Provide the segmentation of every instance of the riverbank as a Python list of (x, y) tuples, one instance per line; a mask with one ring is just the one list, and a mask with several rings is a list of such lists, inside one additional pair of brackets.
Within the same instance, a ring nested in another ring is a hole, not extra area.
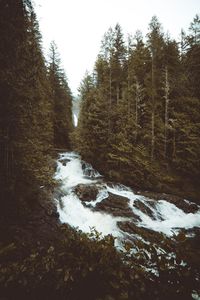
[[(115, 239), (109, 235), (104, 238), (94, 229), (86, 234), (65, 224), (61, 224), (58, 215), (52, 192), (41, 187), (32, 201), (26, 201), (27, 205), (21, 205), (17, 207), (9, 205), (10, 209), (0, 219), (1, 240), (0, 261), (0, 299), (9, 300), (27, 299), (32, 300), (67, 300), (93, 300), (154, 299), (165, 300), (170, 299), (191, 299), (191, 294), (194, 289), (198, 294), (200, 256), (199, 247), (199, 232), (197, 227), (192, 234), (192, 238), (187, 238), (183, 231), (172, 240), (161, 234), (132, 225), (127, 222), (122, 229), (126, 231), (134, 230), (136, 235), (142, 235), (146, 239), (150, 239), (150, 243), (146, 244), (141, 240), (135, 243), (137, 251), (131, 253), (131, 243), (125, 243), (126, 252), (122, 253), (114, 247)], [(75, 171), (78, 171), (79, 176), (78, 180), (82, 179), (81, 175), (77, 168), (79, 163), (73, 166), (72, 178), (67, 181), (69, 187), (77, 182), (77, 175)], [(92, 168), (84, 163), (82, 167), (88, 176), (96, 174)], [(63, 156), (62, 165), (65, 169), (70, 160)], [(161, 243), (163, 250), (158, 253), (155, 246), (157, 242)], [(153, 272), (152, 266), (156, 267), (159, 273)], [(85, 194), (81, 196), (81, 190), (76, 190), (84, 200)], [(112, 196), (111, 201), (117, 201), (116, 196)], [(166, 255), (166, 251), (170, 252), (171, 256)], [(150, 261), (151, 268), (147, 269)], [(104, 205), (103, 210), (108, 208)]]
[(199, 182), (189, 177), (171, 170), (164, 168), (160, 168), (154, 169), (154, 173), (150, 173), (146, 178), (140, 178), (141, 174), (137, 177), (134, 171), (129, 173), (125, 170), (116, 169), (114, 170), (108, 168), (108, 166), (104, 165), (103, 166), (95, 165), (95, 162), (92, 162), (95, 168), (97, 168), (104, 176), (106, 181), (114, 181), (131, 187), (134, 191), (143, 193), (147, 191), (153, 194), (159, 193), (175, 195), (194, 202), (200, 206), (200, 197)]
[[(42, 208), (34, 211), (32, 215), (22, 219), (15, 218), (11, 223), (8, 219), (1, 220), (1, 238), (0, 265), (0, 299), (9, 300), (27, 299), (32, 300), (93, 300), (97, 299), (108, 300), (138, 299), (166, 300), (170, 298), (184, 300), (191, 299), (191, 288), (198, 291), (198, 283), (195, 279), (199, 264), (199, 242), (197, 238), (188, 244), (182, 236), (180, 247), (184, 250), (185, 258), (189, 258), (190, 266), (180, 266), (176, 269), (168, 270), (164, 256), (160, 255), (160, 277), (145, 271), (140, 265), (143, 260), (143, 253), (136, 257), (127, 257), (117, 252), (113, 246), (114, 240), (109, 236), (101, 241), (96, 233), (88, 235), (78, 232), (67, 225), (61, 225), (55, 214), (49, 213), (49, 203), (45, 203)], [(155, 261), (159, 258), (154, 256)]]

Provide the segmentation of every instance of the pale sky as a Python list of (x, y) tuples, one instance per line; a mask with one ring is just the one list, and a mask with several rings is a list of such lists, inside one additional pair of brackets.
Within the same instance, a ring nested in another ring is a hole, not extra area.
[(43, 39), (43, 45), (46, 54), (52, 39), (56, 42), (63, 66), (67, 75), (69, 86), (75, 95), (86, 70), (92, 71), (97, 56), (99, 52), (102, 38), (104, 34), (110, 26), (114, 27), (117, 22), (122, 26), (125, 38), (129, 34), (133, 35), (138, 28), (146, 35), (148, 29), (148, 25), (153, 15), (156, 15), (163, 26), (165, 32), (169, 31), (171, 36), (178, 39), (180, 35), (181, 28), (187, 30), (195, 15), (200, 12), (200, 0), (107, 0), (34, 0), (36, 13), (38, 18)]

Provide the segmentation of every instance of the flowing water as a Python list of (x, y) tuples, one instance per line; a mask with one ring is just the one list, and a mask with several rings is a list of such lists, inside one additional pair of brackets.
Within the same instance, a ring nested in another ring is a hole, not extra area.
[[(157, 200), (136, 193), (131, 189), (123, 185), (105, 182), (102, 176), (89, 164), (81, 160), (81, 158), (78, 154), (72, 152), (59, 154), (55, 179), (59, 181), (60, 185), (59, 189), (55, 193), (55, 199), (61, 222), (66, 223), (86, 233), (90, 233), (94, 229), (104, 236), (110, 234), (115, 238), (115, 244), (116, 248), (126, 253), (127, 248), (126, 245), (131, 245), (129, 249), (131, 257), (137, 260), (136, 264), (140, 266), (144, 272), (150, 274), (156, 278), (160, 276), (160, 271), (159, 260), (163, 255), (167, 270), (184, 268), (188, 268), (187, 256), (183, 255), (180, 260), (180, 249), (183, 246), (179, 240), (180, 233), (192, 247), (192, 253), (189, 249), (188, 258), (199, 248), (200, 218), (200, 207), (184, 199), (179, 199), (175, 201), (169, 198), (169, 202), (163, 199), (158, 199), (158, 194), (154, 194)], [(191, 287), (191, 295), (192, 299), (200, 299), (200, 293), (196, 289), (196, 283), (200, 282), (200, 273), (195, 271), (194, 280), (194, 288)], [(86, 191), (86, 199), (84, 199), (84, 191)], [(96, 190), (96, 194), (92, 193), (91, 190)]]
[[(132, 189), (118, 184), (108, 184), (102, 180), (101, 176), (97, 171), (93, 169), (91, 165), (81, 160), (81, 157), (77, 154), (72, 152), (70, 153), (64, 153), (60, 154), (57, 164), (57, 170), (55, 175), (55, 179), (59, 180), (61, 184), (61, 196), (56, 198), (58, 211), (60, 215), (61, 222), (69, 224), (85, 232), (90, 232), (93, 227), (103, 235), (111, 234), (115, 237), (122, 238), (125, 233), (118, 226), (119, 222), (132, 222), (138, 227), (150, 229), (156, 232), (160, 232), (170, 236), (177, 233), (181, 228), (188, 229), (195, 227), (200, 227), (200, 208), (194, 213), (186, 213), (174, 204), (162, 199), (158, 200), (150, 199), (144, 196), (136, 194)], [(121, 196), (121, 201), (127, 200), (129, 209), (132, 211), (134, 218), (125, 216), (115, 216), (105, 211), (94, 211), (97, 205), (109, 197), (109, 195)], [(98, 187), (98, 193), (96, 198), (91, 201), (81, 201), (75, 192), (75, 188), (79, 185), (94, 186)], [(185, 201), (185, 205), (190, 204), (187, 200), (181, 200)], [(147, 208), (141, 211), (140, 206)], [(138, 205), (133, 205), (137, 202)]]

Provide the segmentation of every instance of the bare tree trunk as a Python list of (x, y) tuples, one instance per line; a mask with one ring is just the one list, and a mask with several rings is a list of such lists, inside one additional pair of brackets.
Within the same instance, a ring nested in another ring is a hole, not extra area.
[(173, 146), (172, 159), (174, 160), (176, 156), (176, 132), (174, 128), (173, 135)]
[(117, 92), (117, 105), (119, 103), (120, 93), (119, 85), (117, 85), (116, 94)]
[(135, 140), (137, 140), (139, 126), (140, 124), (140, 118), (139, 118), (141, 111), (143, 96), (143, 90), (142, 86), (139, 82), (136, 76), (135, 77), (135, 83), (136, 81), (135, 86), (135, 125), (136, 129)]
[(138, 110), (139, 96), (140, 98), (139, 91), (139, 84), (137, 80), (136, 81), (136, 91), (135, 106), (135, 119), (136, 131), (135, 140), (137, 140), (138, 128)]
[(154, 52), (153, 50), (152, 57), (152, 108), (151, 125), (151, 161), (155, 160), (154, 159), (155, 145), (155, 86), (154, 69)]
[(108, 131), (110, 135), (111, 132), (111, 122), (110, 117), (111, 117), (112, 101), (112, 79), (111, 66), (111, 62), (109, 68), (109, 116), (108, 120), (109, 118), (109, 122), (108, 127), (109, 125)]
[(9, 148), (8, 141), (8, 137), (9, 131), (8, 133), (8, 128), (6, 128), (6, 135), (5, 148), (5, 152), (6, 166), (5, 175), (8, 183), (9, 179)]
[(164, 95), (165, 101), (165, 125), (164, 142), (164, 153), (165, 159), (167, 156), (167, 139), (168, 133), (169, 117), (169, 112), (168, 114), (169, 106), (169, 94), (170, 88), (168, 74), (168, 69), (166, 65), (165, 72), (165, 97)]
[(130, 35), (128, 38), (128, 74), (127, 78), (128, 82), (127, 81), (128, 85), (128, 117), (130, 120), (131, 114), (131, 104), (130, 89), (131, 87), (130, 76), (131, 78), (130, 73), (130, 63), (131, 51), (130, 42), (131, 44)]
[(109, 103), (110, 109), (111, 111), (112, 103), (112, 77), (111, 70), (111, 66), (110, 64), (109, 77)]
[(155, 112), (153, 108), (152, 112), (151, 121), (151, 137), (152, 135), (151, 142), (151, 158), (152, 162), (154, 160), (155, 144)]

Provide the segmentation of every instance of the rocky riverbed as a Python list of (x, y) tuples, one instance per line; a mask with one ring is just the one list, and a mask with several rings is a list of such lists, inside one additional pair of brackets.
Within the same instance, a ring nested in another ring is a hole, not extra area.
[[(55, 192), (55, 198), (61, 222), (66, 223), (85, 232), (90, 232), (93, 227), (104, 236), (110, 234), (115, 238), (115, 243), (116, 247), (123, 251), (128, 243), (130, 251), (135, 252), (140, 251), (153, 243), (157, 254), (162, 248), (163, 253), (169, 253), (169, 257), (176, 256), (176, 248), (178, 248), (180, 238), (196, 245), (200, 235), (200, 207), (194, 203), (173, 195), (161, 193), (145, 192), (140, 192), (134, 191), (130, 188), (122, 185), (110, 182), (105, 182), (102, 176), (87, 163), (81, 160), (80, 156), (75, 153), (62, 153), (58, 159), (55, 177), (60, 183), (59, 191)], [(151, 257), (151, 250), (145, 250)], [(140, 249), (137, 247), (140, 242)]]

